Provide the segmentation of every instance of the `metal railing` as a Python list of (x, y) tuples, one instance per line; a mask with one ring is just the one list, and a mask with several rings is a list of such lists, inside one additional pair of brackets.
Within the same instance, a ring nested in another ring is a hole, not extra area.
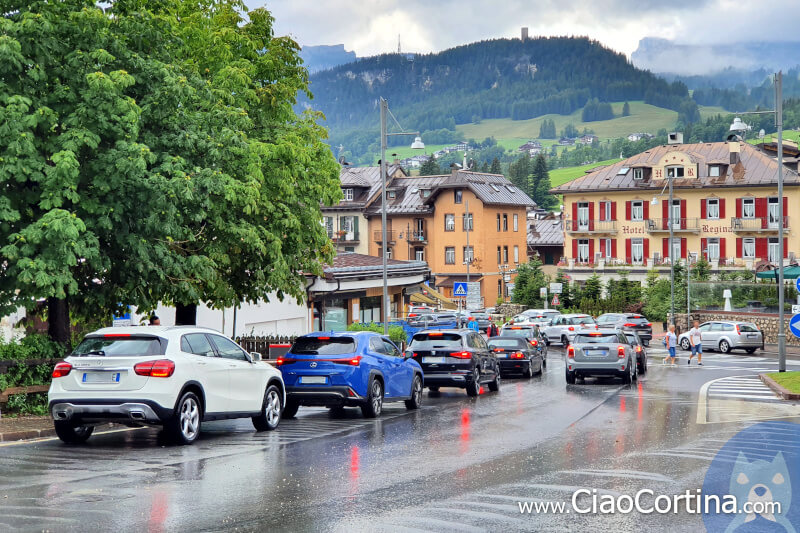
[(584, 221), (578, 220), (569, 220), (566, 225), (568, 233), (616, 233), (617, 229), (617, 221), (593, 220)]
[[(731, 229), (735, 232), (776, 232), (778, 228), (778, 222), (777, 218), (772, 219), (768, 217), (745, 218), (741, 217), (731, 218)], [(784, 231), (789, 231), (789, 217), (784, 215)]]
[(423, 231), (413, 231), (408, 234), (408, 242), (426, 242), (426, 233)]
[(359, 231), (354, 231), (354, 232), (334, 234), (332, 237), (332, 241), (340, 243), (347, 242), (359, 242)]
[(648, 232), (670, 232), (670, 222), (672, 225), (672, 231), (677, 232), (693, 232), (698, 233), (700, 230), (699, 218), (656, 218), (646, 220)]

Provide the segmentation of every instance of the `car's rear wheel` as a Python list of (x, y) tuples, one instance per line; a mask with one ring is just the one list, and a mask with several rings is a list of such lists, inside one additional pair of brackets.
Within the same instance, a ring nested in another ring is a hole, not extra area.
[(499, 368), (495, 368), (495, 377), (493, 381), (489, 382), (488, 387), (490, 391), (495, 392), (499, 391), (501, 378), (500, 372)]
[(747, 348), (746, 351), (746, 353), (751, 354), (756, 353), (754, 352), (758, 349), (756, 348)]
[(576, 376), (574, 371), (571, 371), (567, 370), (565, 374), (567, 384), (575, 384), (576, 380)]
[(629, 359), (627, 366), (629, 367), (625, 371), (622, 377), (625, 384), (631, 384), (633, 381), (635, 373), (635, 367)]
[(543, 339), (544, 343), (548, 346), (550, 345), (550, 342), (546, 335), (543, 335)]
[(382, 410), (383, 394), (383, 387), (381, 381), (373, 376), (370, 382), (367, 396), (366, 403), (361, 406), (362, 414), (368, 418), (375, 418), (380, 416)]
[(685, 338), (685, 337), (681, 340), (680, 345), (683, 350), (684, 350), (688, 351), (690, 348), (690, 344), (688, 338)]
[(165, 429), (170, 436), (180, 444), (192, 444), (199, 437), (202, 417), (202, 412), (198, 397), (190, 391), (183, 394), (177, 404), (177, 407), (173, 415), (165, 424)]
[(566, 347), (569, 345), (569, 341), (567, 336), (562, 336), (561, 338), (561, 342), (562, 346)]
[(422, 380), (420, 376), (416, 375), (413, 380), (411, 394), (410, 399), (405, 401), (405, 405), (407, 409), (412, 410), (419, 409), (422, 404), (422, 388), (423, 390)]
[(722, 340), (719, 344), (719, 348), (721, 352), (726, 354), (730, 352), (731, 348), (729, 342), (726, 340)]
[(81, 444), (87, 441), (92, 434), (95, 426), (80, 425), (70, 421), (66, 421), (54, 420), (54, 429), (60, 440), (67, 444)]
[(471, 397), (475, 397), (479, 395), (480, 391), (480, 375), (478, 369), (476, 368), (473, 373), (473, 377), (472, 381), (467, 383), (466, 388), (467, 395)]
[(639, 374), (645, 374), (647, 370), (647, 360), (646, 355), (642, 354), (640, 362), (637, 362), (637, 369)]
[(290, 399), (287, 399), (283, 408), (282, 418), (287, 419), (294, 418), (300, 406), (298, 402)]
[(528, 365), (522, 373), (522, 377), (528, 379), (532, 378), (533, 374), (533, 361), (529, 359), (528, 364)]
[(252, 417), (252, 423), (257, 431), (270, 431), (275, 429), (280, 422), (283, 404), (281, 397), (280, 391), (276, 385), (269, 385), (266, 390), (265, 397), (261, 412), (258, 416)]

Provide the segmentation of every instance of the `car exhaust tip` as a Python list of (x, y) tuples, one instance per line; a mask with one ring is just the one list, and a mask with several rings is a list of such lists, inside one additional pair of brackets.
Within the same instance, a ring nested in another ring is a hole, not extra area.
[(143, 412), (139, 411), (131, 411), (130, 414), (130, 418), (136, 420), (143, 420), (145, 419), (145, 415)]
[(64, 411), (60, 411), (56, 413), (56, 418), (63, 420), (67, 419), (68, 417), (66, 412)]

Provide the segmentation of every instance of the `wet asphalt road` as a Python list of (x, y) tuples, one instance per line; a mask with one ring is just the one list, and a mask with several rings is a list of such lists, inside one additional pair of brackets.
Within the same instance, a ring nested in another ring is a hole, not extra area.
[[(710, 461), (726, 440), (755, 421), (768, 419), (800, 422), (800, 405), (783, 404), (759, 387), (754, 375), (777, 367), (771, 357), (707, 354), (704, 367), (687, 366), (684, 358), (676, 368), (663, 367), (659, 349), (652, 349), (649, 372), (630, 387), (609, 378), (566, 386), (562, 350), (552, 347), (544, 375), (528, 380), (505, 378), (500, 391), (469, 398), (459, 389), (444, 389), (440, 395), (426, 395), (423, 409), (408, 413), (402, 403), (387, 405), (380, 420), (365, 420), (356, 408), (335, 419), (325, 409), (301, 409), (296, 420), (284, 420), (274, 433), (255, 433), (249, 420), (206, 423), (196, 445), (178, 448), (162, 441), (156, 429), (121, 430), (93, 436), (86, 445), (71, 448), (53, 440), (0, 446), (0, 530), (49, 531), (417, 531), (627, 531), (650, 528), (656, 531), (705, 531), (700, 515), (566, 515), (520, 514), (517, 501), (569, 501), (574, 490), (583, 487), (613, 494), (632, 494), (644, 487), (667, 495), (700, 488)], [(790, 369), (800, 369), (798, 361), (790, 361)]]

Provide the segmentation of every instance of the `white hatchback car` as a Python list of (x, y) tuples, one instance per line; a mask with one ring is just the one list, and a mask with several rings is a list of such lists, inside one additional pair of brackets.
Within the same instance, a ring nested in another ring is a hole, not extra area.
[(96, 423), (115, 422), (130, 425), (162, 425), (167, 433), (181, 443), (190, 444), (199, 436), (201, 421), (249, 417), (258, 431), (275, 429), (280, 421), (284, 403), (285, 390), (281, 372), (266, 362), (261, 362), (259, 353), (249, 354), (236, 343), (213, 330), (191, 326), (144, 326), (104, 328), (89, 334), (65, 360), (56, 364), (48, 397), (56, 433), (65, 443), (80, 443), (89, 439)]

